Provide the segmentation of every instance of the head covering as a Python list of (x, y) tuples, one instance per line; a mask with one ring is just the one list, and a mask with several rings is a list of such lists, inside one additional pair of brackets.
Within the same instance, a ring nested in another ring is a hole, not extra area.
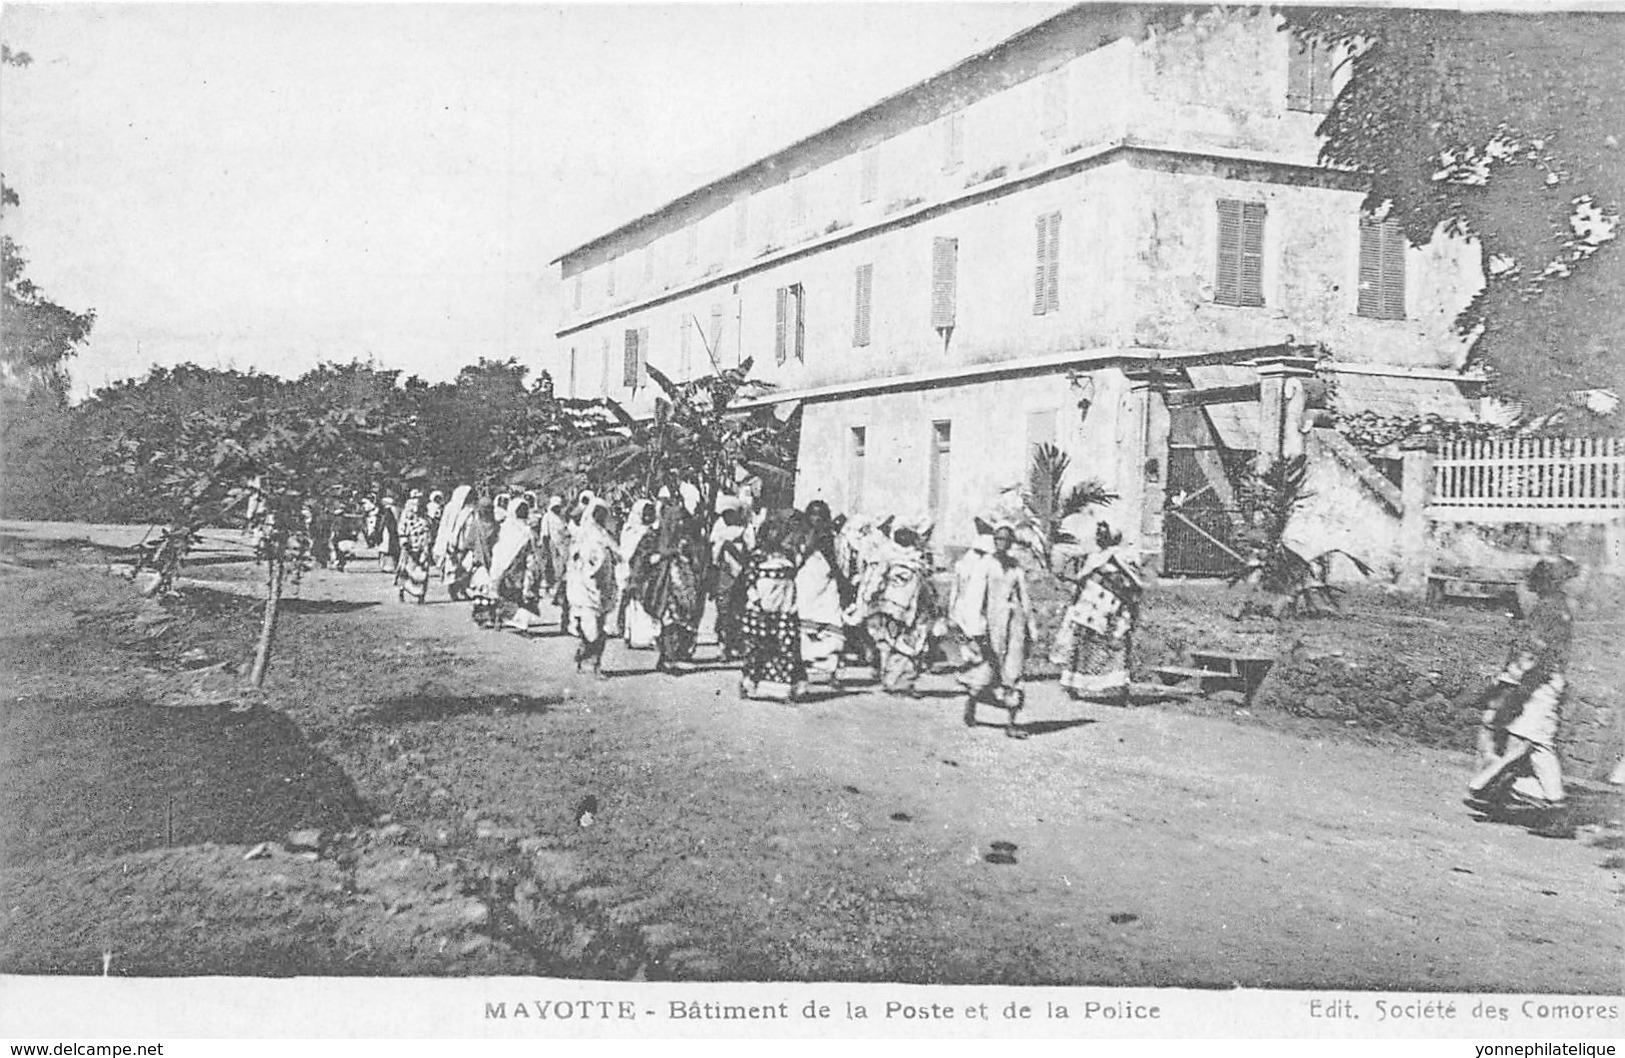
[(547, 509), (551, 511), (559, 509), (563, 506), (563, 497), (559, 495), (552, 495), (549, 499), (547, 505)]
[(444, 502), (445, 496), (443, 492), (439, 490), (435, 490), (429, 493), (429, 499), (433, 502)]
[(414, 487), (408, 491), (408, 499), (418, 499), (423, 497), (423, 489)]

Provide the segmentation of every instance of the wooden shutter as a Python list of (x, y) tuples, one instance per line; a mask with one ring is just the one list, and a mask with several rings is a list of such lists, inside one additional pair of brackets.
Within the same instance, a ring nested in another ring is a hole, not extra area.
[(577, 397), (577, 348), (571, 347), (569, 353), (569, 381), (567, 394), (571, 398)]
[(1357, 289), (1357, 314), (1364, 317), (1381, 318), (1382, 304), (1381, 293), (1383, 261), (1380, 224), (1368, 216), (1362, 215), (1359, 226), (1359, 269)]
[(1309, 67), (1310, 77), (1308, 108), (1311, 112), (1322, 114), (1328, 113), (1334, 98), (1333, 83), (1333, 74), (1335, 67), (1335, 53), (1328, 44), (1321, 42), (1311, 46)]
[(708, 352), (715, 361), (720, 367), (722, 333), (723, 327), (723, 311), (721, 303), (711, 305)]
[(879, 145), (877, 144), (864, 151), (861, 158), (860, 203), (873, 202), (879, 195)]
[(788, 335), (787, 331), (789, 290), (785, 287), (778, 287), (776, 291), (775, 338), (775, 362), (782, 365), (786, 361)]
[(963, 112), (956, 112), (946, 116), (943, 120), (942, 128), (943, 140), (943, 171), (950, 172), (957, 168), (963, 162)]
[(1407, 241), (1398, 223), (1391, 220), (1385, 220), (1380, 226), (1382, 238), (1382, 266), (1380, 292), (1383, 315), (1386, 319), (1404, 319), (1406, 315), (1405, 297), (1406, 285), (1406, 253)]
[(955, 327), (957, 292), (957, 238), (938, 237), (933, 240), (932, 267), (931, 314), (932, 326), (939, 330)]
[(684, 313), (680, 320), (679, 363), (679, 379), (686, 381), (692, 376), (692, 342), (693, 320), (689, 314)]
[(1313, 60), (1311, 44), (1295, 34), (1289, 34), (1288, 39), (1289, 58), (1288, 67), (1287, 110), (1310, 111)]
[(1219, 200), (1217, 204), (1218, 212), (1218, 252), (1214, 294), (1214, 301), (1221, 304), (1236, 305), (1240, 303), (1241, 203), (1235, 200)]
[(637, 347), (638, 354), (637, 371), (637, 379), (639, 384), (646, 379), (649, 354), (649, 329), (645, 327), (638, 330)]
[(871, 324), (873, 263), (868, 263), (857, 267), (855, 278), (855, 305), (853, 331), (853, 346), (858, 347), (869, 346), (871, 339)]
[(1045, 291), (1045, 312), (1055, 312), (1059, 311), (1059, 259), (1061, 212), (1054, 212), (1049, 216), (1048, 235), (1048, 242), (1046, 250), (1047, 273)]
[(608, 396), (611, 388), (612, 368), (612, 353), (610, 338), (606, 335), (601, 338), (601, 365), (602, 369), (600, 382), (601, 396)]
[(1240, 305), (1261, 307), (1264, 303), (1262, 288), (1263, 249), (1266, 208), (1263, 203), (1247, 202), (1242, 205), (1241, 225), (1240, 280)]
[(1047, 299), (1048, 250), (1049, 243), (1048, 232), (1050, 214), (1043, 214), (1036, 217), (1036, 256), (1033, 313), (1040, 316), (1046, 311)]
[(793, 302), (793, 350), (796, 360), (805, 362), (805, 303), (806, 297), (804, 287), (800, 284), (794, 284), (788, 289)]
[(1067, 89), (1066, 72), (1064, 68), (1052, 73), (1045, 78), (1043, 84), (1043, 125), (1041, 131), (1045, 137), (1053, 137), (1063, 130), (1067, 122)]
[(634, 329), (626, 329), (624, 333), (623, 368), (623, 386), (636, 390), (638, 382), (640, 361), (638, 331)]

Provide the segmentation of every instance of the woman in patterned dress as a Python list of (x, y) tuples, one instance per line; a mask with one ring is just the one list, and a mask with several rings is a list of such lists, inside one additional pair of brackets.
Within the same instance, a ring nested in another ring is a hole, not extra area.
[(800, 630), (796, 610), (795, 588), (796, 564), (784, 547), (785, 534), (783, 525), (768, 521), (757, 533), (757, 543), (734, 585), (735, 594), (740, 603), (740, 630), (745, 650), (740, 689), (741, 698), (766, 697), (794, 701), (806, 674), (800, 657)]
[(400, 552), (396, 575), (399, 601), (422, 604), (426, 597), (432, 561), (433, 530), (424, 512), (422, 491), (414, 488), (402, 510), (399, 522), (399, 540)]
[(1096, 551), (1087, 557), (1076, 574), (1062, 578), (1078, 585), (1074, 601), (1062, 618), (1062, 627), (1051, 652), (1051, 660), (1062, 669), (1060, 682), (1071, 698), (1101, 697), (1126, 705), (1130, 686), (1129, 670), (1133, 628), (1137, 619), (1145, 575), (1130, 551), (1122, 546), (1122, 535), (1103, 520), (1096, 525)]

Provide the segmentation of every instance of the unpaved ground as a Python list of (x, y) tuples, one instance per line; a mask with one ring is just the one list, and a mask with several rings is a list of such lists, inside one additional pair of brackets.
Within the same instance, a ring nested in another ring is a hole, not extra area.
[[(96, 619), (7, 622), (4, 718), (0, 967), (27, 972), (95, 972), (110, 951), (113, 973), (557, 973), (636, 977), (1370, 988), (1618, 993), (1622, 964), (1617, 833), (1593, 843), (1542, 840), (1515, 828), (1474, 822), (1458, 804), (1468, 755), (1391, 739), (1351, 741), (1336, 724), (1280, 730), (1261, 719), (1173, 705), (1124, 710), (1068, 702), (1047, 682), (1033, 685), (1025, 743), (962, 727), (948, 678), (931, 677), (925, 699), (899, 702), (857, 689), (794, 706), (740, 701), (725, 670), (671, 678), (647, 673), (653, 657), (610, 645), (611, 680), (600, 684), (572, 672), (569, 640), (478, 631), (461, 605), (400, 606), (376, 572), (312, 573), (286, 622), (264, 705), (246, 713), (146, 704), (185, 672), (139, 673), (130, 644), (95, 648)], [(253, 613), (223, 604), (205, 634), (195, 620), (168, 650), (193, 651), (196, 665), (229, 659)], [(223, 563), (194, 570), (218, 588), (252, 590), (252, 567)], [(306, 855), (283, 843), (248, 861), (248, 848), (302, 826), (323, 832)], [(597, 801), (590, 827), (577, 824), (586, 797)]]

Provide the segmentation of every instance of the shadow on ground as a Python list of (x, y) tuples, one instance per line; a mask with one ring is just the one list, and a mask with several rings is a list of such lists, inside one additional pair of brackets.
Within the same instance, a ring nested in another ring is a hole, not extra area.
[(279, 839), (295, 828), (343, 829), (364, 822), (371, 814), (342, 769), (312, 747), (302, 731), (285, 715), (265, 708), (237, 714), (225, 708), (167, 709), (129, 700), (86, 710), (85, 703), (45, 700), (0, 706), (0, 863), (67, 855), (110, 854), (205, 843), (246, 844)]

